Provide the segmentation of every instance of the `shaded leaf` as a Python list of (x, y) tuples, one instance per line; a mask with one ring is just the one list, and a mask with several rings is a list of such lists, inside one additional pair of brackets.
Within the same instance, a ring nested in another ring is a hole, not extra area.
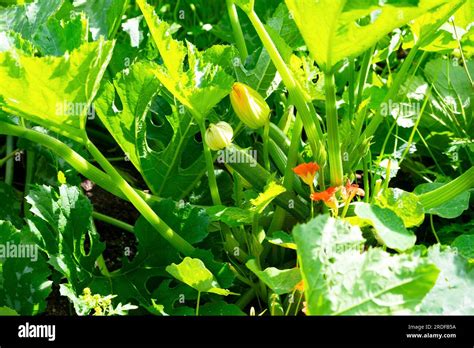
[[(463, 212), (469, 208), (470, 191), (466, 191), (447, 202), (443, 203), (443, 204), (425, 211), (428, 214), (432, 214), (437, 215), (443, 218), (451, 219), (460, 216)], [(415, 188), (414, 193), (418, 195), (432, 191), (445, 185), (441, 183), (427, 183), (419, 185)]]
[(276, 231), (270, 236), (266, 237), (267, 241), (273, 244), (281, 246), (287, 248), (291, 249), (296, 250), (296, 245), (292, 236), (282, 231)]
[(9, 7), (0, 10), (0, 31), (5, 31), (12, 30), (21, 34), (26, 39), (31, 40), (42, 25), (47, 22), (49, 18), (53, 16), (53, 14), (57, 12), (63, 3), (63, 0), (38, 0), (27, 4)]
[(377, 240), (382, 244), (392, 249), (399, 251), (405, 251), (415, 246), (416, 238), (415, 234), (404, 227), (403, 220), (399, 217), (390, 209), (386, 208), (382, 208), (378, 206), (360, 202), (355, 205), (355, 214), (359, 217), (370, 222), (370, 224), (374, 227)]
[(118, 28), (120, 24), (127, 4), (127, 0), (96, 0), (92, 1), (78, 0), (74, 0), (73, 5), (77, 12), (84, 12), (89, 19), (90, 25), (89, 25), (93, 40), (97, 40), (101, 36), (107, 39), (113, 39), (114, 33)]
[(46, 307), (46, 298), (50, 294), (52, 282), (49, 279), (51, 272), (43, 255), (39, 253), (38, 247), (32, 241), (30, 232), (26, 227), (21, 231), (17, 230), (10, 222), (0, 221), (0, 305), (7, 306), (22, 315), (35, 315), (44, 311)]
[(469, 260), (470, 263), (474, 262), (474, 235), (470, 234), (468, 235), (462, 235), (456, 238), (451, 245), (452, 247), (456, 248), (459, 254)]

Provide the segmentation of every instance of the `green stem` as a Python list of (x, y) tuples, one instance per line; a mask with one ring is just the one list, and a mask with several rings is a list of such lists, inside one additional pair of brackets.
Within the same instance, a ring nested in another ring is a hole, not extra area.
[(202, 292), (198, 291), (197, 301), (196, 308), (196, 316), (199, 316), (199, 312), (200, 302), (201, 293)]
[(363, 97), (364, 88), (368, 78), (370, 69), (369, 69), (372, 58), (372, 56), (374, 52), (375, 46), (373, 46), (373, 47), (365, 52), (361, 66), (361, 69), (359, 77), (359, 82), (357, 92), (357, 100), (355, 106), (356, 113), (362, 103)]
[(198, 121), (201, 133), (202, 141), (208, 176), (208, 181), (212, 199), (214, 205), (222, 205), (221, 199), (219, 193), (217, 182), (214, 169), (214, 162), (212, 154), (210, 149), (205, 140), (206, 129), (205, 126), (204, 121)]
[(241, 309), (244, 309), (255, 297), (255, 292), (254, 288), (250, 288), (239, 298), (235, 304), (236, 305)]
[(318, 155), (320, 151), (320, 144), (322, 144), (323, 134), (318, 117), (312, 104), (306, 101), (304, 94), (301, 88), (298, 84), (291, 71), (285, 63), (278, 50), (257, 14), (253, 10), (247, 14), (262, 42), (268, 52), (284, 83), (294, 101), (296, 107), (302, 118), (304, 126), (315, 160), (318, 161)]
[[(14, 171), (14, 162), (12, 158), (10, 158), (6, 161), (5, 176), (5, 183), (9, 185), (12, 185), (13, 181)], [(6, 140), (6, 150), (7, 154), (9, 154), (13, 152), (13, 136), (9, 135)]]
[(230, 21), (232, 28), (235, 42), (240, 54), (241, 59), (243, 64), (248, 55), (248, 52), (243, 32), (240, 23), (236, 7), (232, 0), (226, 0), (227, 10), (229, 15)]
[[(238, 158), (240, 161), (232, 161), (232, 163), (227, 163), (227, 165), (237, 172), (256, 189), (261, 190), (266, 186), (267, 180), (271, 177), (271, 173), (268, 172), (255, 161), (252, 156), (234, 146), (227, 147), (225, 157), (228, 158)], [(281, 194), (275, 198), (275, 203), (289, 212), (298, 219), (301, 220), (305, 220), (309, 213), (308, 209), (293, 192), (288, 191)], [(290, 201), (293, 203), (290, 208)]]
[(419, 199), (425, 210), (428, 210), (436, 207), (448, 202), (460, 194), (473, 188), (474, 186), (474, 167), (472, 167), (460, 176), (454, 180), (435, 190), (419, 195)]
[[(23, 197), (26, 197), (29, 193), (29, 187), (32, 183), (36, 156), (35, 152), (31, 151), (27, 151), (26, 156), (26, 165), (25, 184)], [(23, 212), (26, 217), (29, 213), (29, 204), (25, 198), (23, 201)]]
[[(288, 154), (288, 158), (283, 181), (283, 185), (288, 191), (292, 188), (295, 176), (293, 170), (297, 163), (299, 146), (300, 146), (301, 136), (303, 128), (303, 123), (298, 114), (293, 127), (293, 129), (290, 146)], [(281, 229), (283, 225), (286, 214), (284, 209), (277, 207), (272, 221), (270, 227), (269, 231), (273, 232)]]
[(117, 227), (131, 233), (134, 233), (134, 227), (131, 225), (122, 221), (106, 215), (94, 211), (92, 214), (93, 218), (100, 221), (104, 222)]
[(364, 157), (363, 161), (363, 165), (364, 177), (363, 177), (365, 196), (364, 195), (364, 200), (367, 204), (369, 202), (370, 192), (371, 194), (369, 183), (369, 173), (370, 157), (367, 153)]
[[(42, 145), (54, 152), (57, 156), (62, 158), (77, 171), (107, 191), (122, 199), (129, 200), (116, 186), (114, 181), (109, 176), (86, 160), (68, 146), (55, 138), (45, 134), (38, 132), (34, 130), (6, 123), (0, 122), (0, 134), (18, 136)], [(161, 201), (161, 198), (136, 190), (137, 194), (147, 202), (157, 202)]]
[(438, 244), (441, 244), (440, 240), (438, 236), (434, 225), (433, 216), (434, 215), (430, 214), (430, 225), (434, 236)]
[(7, 161), (14, 157), (19, 150), (20, 152), (20, 149), (17, 149), (7, 154), (4, 158), (0, 159), (0, 168), (3, 167), (4, 164), (8, 162)]
[(268, 123), (264, 126), (263, 141), (263, 153), (265, 168), (268, 171), (272, 170), (271, 169), (270, 165), (269, 152), (269, 136), (270, 124)]
[(89, 141), (86, 142), (86, 147), (89, 152), (97, 161), (114, 182), (116, 185), (144, 217), (160, 234), (167, 241), (177, 250), (187, 256), (191, 255), (195, 251), (194, 247), (180, 236), (163, 221), (158, 216), (153, 210), (145, 201), (122, 177), (93, 143)]
[(338, 128), (338, 116), (336, 102), (336, 91), (334, 74), (331, 72), (325, 74), (326, 107), (327, 136), (329, 157), (330, 175), (330, 181), (332, 186), (341, 186), (343, 181), (343, 169)]
[(431, 95), (431, 87), (426, 94), (424, 103), (418, 115), (418, 117), (410, 135), (407, 144), (406, 142), (406, 147), (399, 161), (399, 165), (401, 164), (409, 152), (420, 123), (426, 107), (430, 99)]
[[(399, 92), (401, 86), (406, 79), (409, 71), (416, 56), (419, 50), (420, 46), (416, 44), (411, 50), (409, 54), (402, 65), (400, 70), (397, 74), (395, 78), (393, 83), (384, 99), (384, 103), (394, 99)], [(381, 123), (383, 122), (384, 116), (382, 112), (382, 108), (380, 108), (376, 114), (362, 134), (357, 145), (360, 145), (363, 139), (367, 139), (373, 136)]]
[[(110, 272), (107, 267), (105, 260), (102, 254), (97, 258), (97, 265), (99, 269), (101, 272), (101, 274), (108, 278), (112, 277), (111, 276)], [(112, 288), (112, 283), (110, 280), (110, 284)]]

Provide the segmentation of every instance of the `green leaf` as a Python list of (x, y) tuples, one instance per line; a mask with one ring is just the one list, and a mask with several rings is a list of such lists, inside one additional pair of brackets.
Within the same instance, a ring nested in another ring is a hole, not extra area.
[(232, 294), (229, 290), (220, 288), (212, 273), (209, 271), (201, 260), (187, 257), (179, 264), (172, 264), (165, 268), (167, 272), (177, 279), (190, 286), (199, 292), (208, 292), (226, 296)]
[(3, 32), (5, 31), (0, 31), (0, 52), (3, 52), (16, 49), (22, 51), (27, 55), (33, 55), (35, 50), (34, 46), (31, 42), (24, 39), (20, 34), (13, 31)]
[(100, 81), (112, 54), (113, 42), (100, 41), (83, 45), (68, 56), (60, 57), (46, 57), (42, 58), (26, 56), (19, 52), (6, 52), (0, 53), (0, 80), (3, 82), (0, 87), (0, 105), (5, 111), (17, 116), (23, 117), (59, 133), (68, 134), (80, 141), (84, 136), (83, 132), (89, 107), (98, 90)]
[(474, 301), (472, 294), (474, 290), (474, 270), (463, 257), (459, 255), (451, 248), (441, 248), (439, 244), (428, 248), (428, 256), (431, 262), (435, 263), (441, 272), (434, 287), (423, 301), (419, 310), (420, 314), (441, 315), (474, 315)]
[(405, 226), (407, 228), (418, 226), (424, 221), (424, 210), (416, 194), (410, 193), (397, 188), (389, 188), (382, 191), (380, 195), (377, 196), (376, 203), (383, 208), (388, 208), (394, 212), (402, 219)]
[(270, 236), (266, 237), (267, 241), (273, 244), (283, 247), (291, 249), (296, 250), (296, 245), (292, 236), (282, 231), (276, 231)]
[(199, 311), (199, 316), (245, 316), (246, 314), (237, 306), (233, 304), (229, 304), (223, 301), (218, 301), (216, 302), (210, 302), (200, 306)]
[(63, 0), (37, 0), (32, 3), (0, 9), (0, 31), (7, 31), (12, 30), (21, 34), (26, 39), (31, 40), (43, 24), (47, 22), (49, 18), (53, 16), (59, 9), (63, 3)]
[[(421, 16), (409, 24), (414, 35), (417, 40), (421, 40), (426, 39), (427, 34), (431, 33), (433, 29), (437, 29), (435, 37), (421, 47), (422, 50), (433, 52), (451, 50), (458, 47), (451, 23), (447, 23), (438, 28), (443, 18), (447, 19), (460, 4), (464, 3), (466, 4), (451, 17), (455, 20), (458, 35), (461, 37), (461, 33), (467, 26), (466, 20), (469, 12), (471, 12), (471, 18), (472, 16), (472, 11), (470, 8), (470, 0), (457, 0), (442, 6), (435, 12), (428, 13)], [(472, 23), (472, 19), (468, 21)]]
[(19, 314), (14, 310), (10, 308), (6, 307), (0, 307), (0, 316), (18, 316)]
[[(452, 219), (460, 216), (463, 212), (469, 208), (470, 192), (466, 191), (447, 202), (443, 204), (425, 211), (428, 215), (429, 214), (437, 215), (443, 218)], [(414, 191), (415, 194), (420, 195), (424, 193), (432, 191), (444, 185), (445, 184), (439, 183), (425, 183), (417, 186)]]
[[(104, 244), (100, 242), (100, 236), (91, 226), (92, 207), (90, 202), (82, 193), (78, 187), (73, 186), (61, 185), (57, 193), (51, 186), (33, 186), (25, 200), (31, 205), (30, 211), (33, 215), (28, 219), (28, 225), (35, 236), (37, 243), (48, 255), (50, 264), (59, 272), (68, 279), (76, 291), (81, 291), (91, 279), (93, 275), (98, 273), (95, 263), (105, 248)], [(85, 245), (86, 237), (88, 241), (88, 248), (87, 253)]]
[(179, 203), (178, 204), (168, 198), (156, 204), (156, 211), (160, 213), (160, 218), (164, 220), (168, 226), (169, 226), (181, 236), (189, 242), (189, 243), (194, 244), (201, 242), (208, 234), (209, 218), (204, 208), (193, 207), (189, 204)]
[(20, 228), (24, 224), (20, 216), (21, 206), (21, 198), (15, 191), (13, 187), (3, 182), (0, 182), (0, 197), (3, 197), (0, 201), (0, 220), (10, 221), (15, 227)]
[(428, 80), (433, 86), (435, 90), (439, 94), (443, 101), (452, 111), (452, 113), (461, 127), (467, 130), (472, 129), (472, 113), (467, 112), (473, 108), (470, 103), (472, 96), (472, 86), (466, 73), (466, 67), (469, 72), (471, 76), (474, 74), (474, 63), (467, 60), (465, 69), (456, 62), (449, 59), (438, 58), (427, 62), (425, 69), (425, 74)]
[(255, 260), (250, 260), (245, 264), (251, 271), (271, 289), (278, 295), (290, 293), (294, 290), (297, 284), (301, 282), (301, 276), (300, 269), (297, 268), (281, 270), (273, 267), (266, 268), (265, 270), (261, 271), (258, 266)]
[(362, 219), (368, 220), (375, 230), (375, 236), (380, 243), (392, 249), (399, 251), (404, 251), (414, 247), (416, 240), (416, 235), (404, 227), (403, 220), (394, 213), (391, 209), (383, 208), (378, 206), (360, 202), (355, 205), (355, 214)]
[(364, 252), (364, 240), (359, 228), (325, 215), (321, 215), (306, 224), (295, 226), (293, 233), (297, 246), (298, 257), (305, 286), (305, 296), (307, 304), (307, 313), (311, 315), (361, 315), (411, 313), (433, 286), (438, 275), (438, 269), (426, 260), (412, 254), (402, 255), (391, 255), (378, 248), (368, 250)]
[(0, 306), (6, 306), (14, 310), (21, 315), (35, 315), (44, 311), (46, 307), (46, 299), (50, 293), (52, 282), (48, 278), (52, 275), (45, 258), (39, 252), (38, 247), (32, 241), (30, 232), (26, 227), (21, 231), (16, 229), (10, 222), (0, 221)]
[[(172, 107), (172, 114), (161, 117), (162, 126), (158, 126), (153, 123), (149, 113), (150, 105), (155, 109), (153, 102), (159, 89), (159, 82), (153, 72), (156, 65), (144, 62), (134, 64), (127, 70), (118, 74), (112, 83), (108, 82), (104, 83), (94, 104), (98, 115), (108, 130), (143, 177), (154, 194), (167, 198), (182, 199), (193, 187), (205, 172), (205, 161), (202, 152), (202, 145), (194, 141), (194, 135), (200, 131), (192, 121), (192, 116), (188, 113), (181, 114), (179, 109)], [(121, 111), (114, 107), (119, 102), (122, 106)]]
[(206, 209), (207, 214), (212, 222), (221, 221), (231, 227), (237, 227), (243, 225), (248, 225), (252, 223), (252, 214), (247, 210), (235, 207), (213, 206)]
[(127, 2), (126, 0), (96, 0), (92, 1), (74, 0), (73, 5), (77, 12), (84, 12), (89, 19), (90, 24), (89, 27), (93, 40), (97, 40), (101, 36), (107, 39), (113, 39), (114, 35), (120, 24), (126, 8)]
[(274, 182), (270, 182), (265, 188), (264, 192), (260, 193), (258, 197), (249, 201), (252, 205), (251, 210), (259, 214), (261, 214), (268, 205), (277, 197), (283, 193), (287, 191), (283, 186), (279, 185)]
[(255, 0), (233, 0), (233, 2), (241, 8), (242, 8), (243, 11), (247, 13), (251, 12), (254, 10)]
[[(210, 55), (203, 52), (198, 52), (194, 45), (187, 41), (187, 51), (183, 43), (173, 39), (170, 30), (170, 25), (158, 18), (154, 12), (152, 7), (143, 0), (136, 0), (147, 23), (156, 46), (163, 60), (164, 65), (157, 66), (154, 72), (162, 84), (198, 119), (208, 114), (210, 110), (226, 96), (229, 95), (234, 79), (225, 72), (223, 68), (215, 64), (215, 50)], [(186, 56), (189, 69), (184, 71), (184, 60)], [(210, 56), (214, 61), (208, 61)]]
[(474, 263), (474, 235), (470, 234), (468, 235), (462, 235), (456, 238), (451, 245), (452, 247), (456, 248), (459, 254), (467, 259), (470, 263)]
[(195, 290), (185, 284), (181, 283), (171, 286), (173, 279), (168, 279), (163, 281), (157, 289), (153, 292), (152, 297), (156, 299), (154, 302), (162, 304), (166, 313), (173, 316), (195, 316), (195, 309), (186, 305), (187, 301), (192, 301), (197, 298), (197, 294)]
[[(325, 71), (332, 69), (337, 63), (346, 58), (355, 57), (367, 50), (394, 29), (403, 25), (425, 13), (436, 11), (441, 5), (455, 2), (448, 0), (402, 0), (398, 1), (358, 0), (354, 1), (342, 0), (286, 0), (287, 5), (297, 24), (312, 56)], [(321, 19), (315, 22), (315, 18)]]
[[(267, 98), (278, 88), (281, 82), (281, 78), (276, 69), (266, 49), (263, 47), (260, 49), (256, 50), (248, 57), (244, 63), (234, 64), (235, 73), (238, 80), (253, 88), (263, 96)], [(282, 2), (275, 11), (273, 15), (267, 22), (266, 27), (280, 52), (287, 51), (283, 58), (289, 62), (292, 50), (304, 45), (303, 41), (300, 34), (285, 5)], [(296, 58), (296, 56), (292, 56), (292, 59)]]
[(34, 37), (33, 41), (36, 47), (40, 50), (42, 54), (46, 56), (48, 55), (61, 56), (78, 48), (83, 44), (87, 42), (87, 34), (88, 23), (84, 16), (80, 15), (68, 21), (61, 20), (61, 22), (52, 16), (45, 25), (41, 26), (37, 33)]

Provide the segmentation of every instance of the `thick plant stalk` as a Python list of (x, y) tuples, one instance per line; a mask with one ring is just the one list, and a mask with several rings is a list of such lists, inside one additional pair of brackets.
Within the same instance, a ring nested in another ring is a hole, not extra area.
[(201, 133), (203, 147), (207, 170), (208, 176), (208, 181), (212, 199), (214, 205), (220, 205), (222, 204), (218, 189), (217, 182), (214, 170), (214, 162), (212, 154), (210, 149), (206, 142), (205, 137), (206, 131), (205, 126), (203, 121), (198, 121)]
[[(293, 168), (297, 165), (298, 149), (300, 144), (300, 140), (303, 128), (303, 124), (301, 118), (297, 115), (293, 128), (291, 143), (289, 151), (287, 164), (284, 176), (283, 185), (288, 191), (293, 186), (294, 176)], [(283, 225), (286, 213), (284, 209), (280, 207), (277, 207), (269, 229), (270, 233), (281, 229)]]
[(244, 62), (248, 55), (248, 52), (243, 32), (240, 23), (236, 6), (235, 5), (232, 0), (226, 0), (226, 4), (231, 24), (236, 45), (239, 51), (242, 62)]
[[(6, 162), (5, 171), (5, 183), (9, 185), (12, 185), (13, 181), (14, 171), (14, 163), (13, 158), (9, 158)], [(9, 135), (7, 138), (6, 150), (7, 154), (9, 154), (13, 152), (13, 136)]]
[[(225, 149), (225, 156), (229, 158), (233, 156), (238, 157), (239, 161), (233, 161), (226, 164), (238, 173), (253, 186), (257, 189), (263, 190), (267, 183), (267, 180), (271, 177), (271, 173), (268, 172), (255, 161), (250, 155), (234, 146)], [(288, 191), (281, 194), (274, 199), (275, 203), (286, 210), (298, 219), (303, 221), (308, 216), (309, 212), (307, 207), (295, 194), (290, 191)]]
[(474, 167), (471, 167), (470, 169), (460, 176), (454, 180), (435, 190), (419, 195), (419, 199), (425, 210), (431, 209), (441, 205), (449, 201), (454, 198), (460, 194), (469, 190), (474, 187)]
[(115, 185), (119, 188), (135, 207), (143, 216), (160, 234), (167, 241), (177, 250), (187, 256), (190, 256), (195, 251), (194, 247), (180, 236), (173, 230), (162, 220), (158, 216), (153, 210), (128, 183), (118, 172), (92, 142), (88, 141), (86, 144), (86, 148), (115, 183)]
[(264, 46), (267, 50), (274, 64), (281, 76), (284, 83), (293, 99), (298, 111), (302, 118), (304, 126), (315, 160), (318, 160), (317, 156), (320, 151), (320, 144), (322, 144), (323, 135), (321, 127), (315, 111), (311, 103), (306, 102), (305, 98), (300, 86), (298, 84), (291, 71), (285, 63), (278, 50), (255, 11), (252, 11), (247, 13), (247, 14), (262, 42)]
[(102, 167), (107, 171), (108, 175), (93, 166), (63, 143), (47, 135), (39, 133), (33, 130), (5, 123), (0, 123), (0, 134), (19, 136), (38, 143), (52, 150), (70, 164), (74, 168), (115, 195), (118, 190), (117, 196), (124, 197), (131, 202), (159, 233), (179, 251), (188, 256), (194, 252), (194, 247), (177, 234), (163, 222), (149, 206), (146, 202), (144, 197), (127, 183), (94, 145), (90, 142), (86, 143), (87, 148)]
[[(65, 144), (58, 140), (50, 136), (33, 130), (10, 124), (0, 123), (0, 134), (11, 135), (24, 138), (46, 147), (52, 151), (58, 156), (62, 158), (77, 171), (107, 191), (124, 200), (128, 200), (126, 196), (116, 187), (114, 181), (106, 174), (93, 165)], [(147, 202), (157, 202), (161, 200), (160, 198), (143, 192), (139, 190), (136, 190), (139, 195)]]
[(338, 128), (338, 118), (336, 102), (336, 94), (334, 73), (325, 73), (326, 108), (327, 135), (330, 176), (330, 181), (332, 186), (341, 186), (343, 179), (343, 169)]

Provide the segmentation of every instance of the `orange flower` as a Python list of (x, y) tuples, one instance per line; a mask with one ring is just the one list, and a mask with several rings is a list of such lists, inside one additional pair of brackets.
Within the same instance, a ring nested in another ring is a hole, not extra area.
[(293, 169), (294, 173), (298, 175), (303, 181), (304, 182), (311, 187), (313, 187), (313, 184), (316, 173), (320, 168), (318, 164), (313, 162), (308, 162), (310, 163), (305, 163), (301, 164), (294, 168)]
[(312, 194), (311, 195), (311, 199), (315, 201), (322, 201), (326, 202), (334, 198), (334, 195), (337, 189), (336, 187), (330, 187), (326, 190), (321, 192), (316, 192)]
[(324, 191), (320, 192), (312, 193), (310, 197), (311, 197), (312, 200), (317, 201), (323, 201), (328, 207), (333, 209), (333, 210), (337, 211), (337, 200), (335, 196), (337, 189), (336, 187), (330, 187)]
[(304, 281), (302, 280), (295, 286), (295, 290), (297, 290), (301, 292), (304, 292)]
[(342, 196), (343, 196), (345, 200), (351, 200), (357, 195), (363, 197), (364, 197), (365, 193), (363, 189), (359, 188), (359, 185), (355, 184), (351, 184), (349, 180), (348, 180), (346, 184), (342, 189)]

